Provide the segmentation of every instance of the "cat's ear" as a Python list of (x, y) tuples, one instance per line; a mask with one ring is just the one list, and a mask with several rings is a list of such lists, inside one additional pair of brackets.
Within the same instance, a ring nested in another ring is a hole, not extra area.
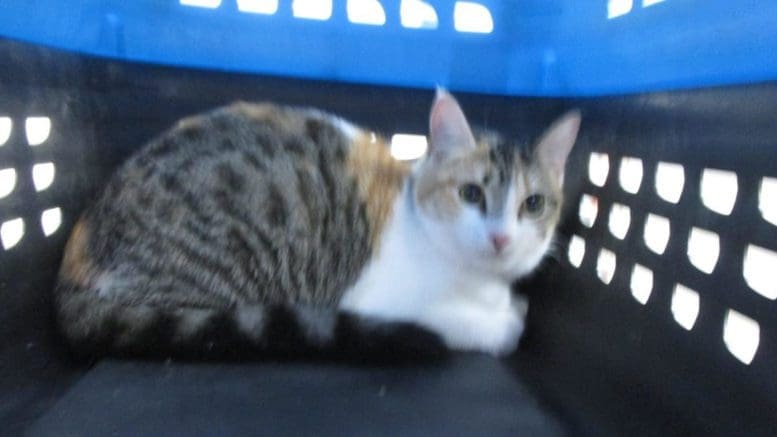
[(444, 158), (461, 151), (475, 148), (475, 140), (465, 116), (457, 101), (445, 90), (438, 88), (430, 114), (429, 125), (430, 136), (429, 147), (429, 156), (437, 158)]
[(568, 156), (576, 140), (581, 121), (581, 114), (579, 110), (574, 110), (565, 114), (553, 123), (544, 133), (537, 144), (534, 155), (550, 169), (555, 177), (561, 182), (563, 181), (565, 164)]

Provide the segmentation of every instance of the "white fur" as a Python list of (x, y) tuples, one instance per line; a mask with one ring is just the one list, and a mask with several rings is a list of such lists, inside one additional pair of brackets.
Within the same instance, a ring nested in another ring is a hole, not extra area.
[(187, 308), (187, 309), (178, 312), (178, 322), (176, 326), (177, 334), (184, 338), (187, 338), (195, 334), (201, 330), (203, 326), (214, 313), (214, 310), (204, 309)]
[(236, 316), (238, 329), (239, 329), (244, 333), (248, 335), (254, 335), (262, 330), (266, 320), (263, 308), (255, 306), (237, 306)]
[[(345, 294), (341, 303), (342, 310), (387, 320), (413, 322), (437, 332), (450, 348), (502, 355), (512, 352), (516, 347), (523, 331), (527, 302), (511, 293), (511, 282), (535, 268), (550, 245), (550, 237), (540, 238), (532, 223), (521, 223), (511, 212), (495, 222), (486, 222), (475, 208), (467, 208), (454, 222), (444, 223), (427, 217), (409, 198), (412, 194), (406, 186), (394, 205), (393, 214), (381, 238), (379, 249), (358, 280)], [(507, 234), (512, 242), (498, 254), (490, 243), (489, 233), (496, 230)], [(516, 194), (512, 193), (506, 211), (517, 211)]]
[(329, 118), (331, 123), (341, 131), (346, 137), (349, 141), (353, 142), (357, 137), (363, 133), (362, 130), (353, 124), (339, 117), (330, 115)]
[(314, 114), (326, 120), (339, 130), (351, 143), (358, 137), (364, 133), (362, 129), (347, 120), (327, 112), (312, 110)]
[(364, 130), (349, 121), (328, 112), (317, 109), (310, 108), (305, 110), (309, 116), (323, 120), (337, 128), (351, 143), (361, 135), (365, 134)]

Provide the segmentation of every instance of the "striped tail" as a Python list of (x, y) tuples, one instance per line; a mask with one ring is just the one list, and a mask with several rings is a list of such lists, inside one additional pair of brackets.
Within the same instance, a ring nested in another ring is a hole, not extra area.
[(201, 360), (317, 359), (363, 363), (408, 363), (444, 359), (448, 350), (439, 336), (414, 324), (374, 320), (332, 309), (313, 308), (300, 305), (256, 305), (222, 309), (121, 304), (96, 297), (94, 293), (57, 289), (57, 319), (61, 330), (77, 357), (90, 360), (106, 356), (130, 358)]

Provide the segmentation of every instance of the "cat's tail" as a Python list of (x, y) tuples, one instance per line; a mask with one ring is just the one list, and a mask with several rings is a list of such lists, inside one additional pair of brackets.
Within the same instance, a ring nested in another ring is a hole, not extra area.
[(365, 363), (406, 363), (442, 359), (447, 355), (447, 349), (437, 335), (413, 324), (375, 320), (332, 309), (307, 307), (303, 305), (265, 305), (243, 306), (224, 309), (119, 304), (98, 296), (88, 290), (74, 290), (60, 284), (56, 292), (58, 326), (78, 358), (93, 359), (105, 356), (140, 357), (155, 359), (236, 360), (265, 358), (342, 360)]

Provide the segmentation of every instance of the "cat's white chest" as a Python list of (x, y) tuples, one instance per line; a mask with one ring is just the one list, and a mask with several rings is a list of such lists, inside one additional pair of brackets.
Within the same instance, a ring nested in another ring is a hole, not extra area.
[(453, 349), (485, 352), (496, 355), (504, 355), (514, 350), (523, 331), (527, 302), (515, 298), (511, 292), (509, 284), (498, 278), (490, 278), (468, 272), (466, 267), (441, 258), (424, 238), (409, 212), (400, 202), (395, 208), (395, 213), (383, 235), (378, 253), (368, 264), (356, 283), (344, 295), (340, 305), (343, 310), (383, 320), (413, 322), (437, 333)]

